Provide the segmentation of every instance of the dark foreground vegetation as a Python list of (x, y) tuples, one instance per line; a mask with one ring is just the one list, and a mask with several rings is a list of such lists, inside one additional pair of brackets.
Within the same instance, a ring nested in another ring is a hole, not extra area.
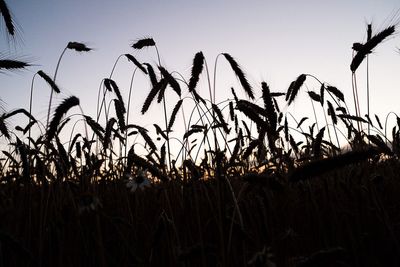
[[(230, 54), (221, 53), (214, 63), (224, 59), (238, 79), (239, 89), (230, 88), (231, 97), (222, 102), (216, 102), (216, 72), (212, 78), (202, 51), (196, 54), (188, 81), (179, 73), (169, 71), (162, 66), (155, 41), (151, 38), (140, 39), (131, 46), (138, 54), (140, 49), (155, 49), (159, 65), (141, 62), (131, 54), (122, 54), (117, 60), (109, 77), (102, 80), (98, 93), (97, 111), (94, 117), (84, 114), (78, 97), (71, 96), (61, 101), (54, 110), (52, 101), (61, 91), (55, 80), (63, 56), (71, 52), (87, 53), (93, 50), (81, 42), (69, 42), (61, 54), (53, 78), (40, 69), (33, 77), (29, 110), (23, 108), (4, 112), (0, 117), (0, 129), (2, 144), (0, 179), (0, 266), (300, 266), (400, 266), (400, 179), (400, 118), (392, 112), (395, 123), (389, 130), (388, 118), (383, 125), (378, 117), (370, 114), (368, 85), (367, 115), (363, 116), (360, 111), (356, 71), (376, 46), (395, 34), (397, 23), (372, 33), (371, 25), (367, 26), (367, 41), (353, 44), (354, 54), (350, 67), (353, 77), (353, 99), (355, 114), (351, 113), (340, 90), (310, 74), (300, 74), (290, 85), (287, 92), (272, 92), (266, 82), (260, 82), (261, 95), (260, 99), (236, 60)], [(164, 125), (155, 124), (150, 128), (130, 123), (129, 119), (133, 82), (128, 90), (121, 90), (113, 77), (115, 66), (122, 58), (131, 62), (135, 68), (132, 75), (144, 75), (149, 78), (150, 90), (141, 110), (143, 115), (157, 102), (163, 106)], [(47, 120), (41, 123), (32, 113), (35, 78), (44, 80), (51, 90)], [(297, 118), (280, 109), (280, 105), (290, 106), (299, 94), (308, 94), (315, 118)], [(1, 58), (0, 72), (31, 67), (28, 62)], [(15, 34), (13, 22), (5, 2), (0, 0), (0, 9), (8, 34), (13, 38)], [(199, 78), (208, 80), (208, 98), (199, 94)], [(317, 82), (316, 90), (304, 91), (306, 82)], [(10, 126), (15, 116), (25, 116), (12, 130)], [(182, 120), (183, 132), (179, 132), (176, 120)], [(81, 113), (69, 115), (77, 107)]]
[(1, 185), (1, 258), (3, 266), (257, 266), (398, 266), (400, 229), (399, 198), (400, 184), (398, 175), (400, 168), (399, 160), (389, 160), (381, 163), (364, 162), (316, 176), (305, 182), (290, 184), (285, 178), (267, 174), (248, 174), (240, 177), (228, 176), (230, 184), (224, 179), (183, 183), (179, 181), (171, 181), (131, 194), (121, 181), (103, 181), (85, 188), (73, 182), (55, 183), (45, 186), (34, 185), (20, 186), (13, 184)]

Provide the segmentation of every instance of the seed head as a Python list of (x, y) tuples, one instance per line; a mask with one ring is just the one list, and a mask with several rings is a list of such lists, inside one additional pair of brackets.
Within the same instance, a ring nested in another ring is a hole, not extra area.
[(86, 44), (78, 42), (69, 42), (67, 46), (68, 49), (74, 50), (78, 52), (88, 52), (92, 50), (93, 50), (93, 49), (86, 46)]

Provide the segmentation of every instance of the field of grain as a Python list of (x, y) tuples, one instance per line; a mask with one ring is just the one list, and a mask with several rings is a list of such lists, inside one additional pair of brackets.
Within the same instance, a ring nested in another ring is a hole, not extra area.
[[(69, 96), (55, 106), (53, 100), (61, 90), (57, 82), (58, 70), (63, 58), (72, 53), (96, 53), (84, 43), (71, 41), (64, 47), (52, 76), (41, 70), (32, 75), (30, 106), (8, 111), (3, 110), (0, 119), (1, 146), (0, 165), (0, 266), (323, 266), (400, 266), (400, 178), (400, 118), (393, 111), (383, 120), (370, 112), (368, 87), (367, 115), (361, 115), (359, 101), (356, 72), (361, 64), (368, 64), (368, 54), (397, 33), (397, 22), (378, 32), (373, 32), (368, 24), (366, 42), (353, 44), (354, 55), (349, 69), (353, 78), (353, 96), (345, 96), (341, 90), (311, 74), (299, 74), (285, 92), (272, 91), (266, 81), (252, 86), (238, 60), (228, 53), (221, 53), (215, 60), (214, 69), (210, 69), (202, 52), (195, 53), (190, 78), (166, 69), (161, 63), (156, 40), (150, 37), (137, 40), (130, 47), (137, 51), (154, 49), (154, 58), (142, 63), (129, 52), (118, 57), (109, 77), (102, 79), (97, 93), (96, 114), (92, 116), (83, 113), (78, 96)], [(135, 65), (132, 82), (136, 73), (147, 77), (149, 81), (148, 95), (141, 108), (142, 115), (156, 105), (161, 105), (163, 122), (149, 127), (130, 123), (132, 81), (127, 100), (123, 95), (113, 72), (121, 58)], [(224, 59), (239, 81), (240, 87), (230, 89), (230, 95), (222, 102), (215, 101), (217, 67)], [(35, 84), (41, 78), (51, 90), (46, 120), (40, 121), (32, 114)], [(313, 117), (303, 117), (286, 112), (300, 94), (307, 96), (314, 112)], [(1, 57), (0, 74), (31, 68), (32, 62)], [(11, 39), (16, 35), (13, 20), (4, 0), (0, 0), (0, 10), (6, 31)], [(200, 79), (206, 80), (208, 95), (199, 94)], [(18, 126), (10, 127), (16, 116), (24, 118)], [(261, 88), (262, 98), (256, 99), (255, 88)], [(317, 88), (305, 86), (311, 81), (318, 84)], [(166, 92), (173, 92), (174, 98), (166, 98)], [(388, 118), (396, 123), (389, 126)]]

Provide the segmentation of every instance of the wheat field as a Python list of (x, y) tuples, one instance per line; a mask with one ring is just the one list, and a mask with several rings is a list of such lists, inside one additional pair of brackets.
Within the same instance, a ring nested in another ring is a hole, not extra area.
[[(3, 110), (0, 116), (1, 147), (0, 164), (0, 266), (324, 266), (400, 266), (400, 198), (400, 117), (393, 111), (383, 120), (371, 112), (368, 100), (367, 114), (361, 115), (359, 96), (361, 91), (370, 89), (357, 86), (357, 72), (360, 65), (368, 63), (369, 54), (398, 33), (398, 23), (394, 22), (379, 32), (373, 32), (368, 24), (367, 40), (353, 44), (353, 57), (348, 67), (352, 77), (353, 95), (346, 95), (332, 84), (308, 73), (301, 73), (294, 78), (285, 92), (273, 91), (265, 80), (251, 85), (238, 59), (228, 53), (218, 54), (213, 70), (201, 50), (194, 55), (190, 77), (169, 70), (161, 63), (158, 44), (151, 36), (130, 43), (132, 51), (154, 50), (154, 57), (142, 63), (129, 51), (117, 58), (110, 76), (102, 80), (97, 91), (96, 114), (92, 116), (84, 113), (78, 96), (69, 96), (55, 103), (63, 89), (57, 82), (58, 71), (63, 59), (73, 53), (96, 53), (86, 43), (71, 41), (63, 48), (53, 76), (42, 70), (32, 74), (29, 106), (13, 110)], [(148, 94), (140, 109), (143, 115), (156, 106), (161, 106), (161, 123), (133, 124), (131, 119), (133, 82), (135, 75), (143, 75), (149, 82)], [(224, 60), (238, 81), (238, 88), (229, 88), (225, 101), (216, 102), (216, 68)], [(46, 118), (41, 120), (33, 116), (35, 86), (40, 78), (51, 91), (48, 101)], [(115, 76), (116, 66), (122, 58), (135, 66), (130, 88), (121, 88)], [(11, 58), (0, 57), (0, 74), (29, 69), (33, 63)], [(287, 108), (296, 102), (299, 95), (306, 96), (314, 112), (308, 117), (290, 113)], [(0, 0), (0, 13), (7, 33), (12, 40), (16, 33), (12, 15), (5, 1)], [(16, 117), (22, 118), (15, 127), (9, 127)], [(317, 88), (306, 83), (317, 83)], [(396, 123), (390, 126), (388, 118)]]

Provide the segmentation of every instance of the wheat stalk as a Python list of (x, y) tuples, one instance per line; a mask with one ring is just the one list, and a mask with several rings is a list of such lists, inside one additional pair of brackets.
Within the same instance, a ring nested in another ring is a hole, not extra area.
[(289, 181), (296, 182), (307, 179), (313, 176), (320, 175), (326, 172), (363, 161), (375, 156), (379, 153), (375, 148), (370, 148), (366, 150), (356, 151), (352, 151), (339, 155), (333, 157), (316, 160), (298, 167), (289, 175)]
[(156, 75), (152, 66), (148, 63), (143, 63), (143, 66), (144, 64), (147, 68), (147, 70), (152, 86), (154, 87), (158, 82)]
[(50, 141), (53, 139), (57, 131), (57, 128), (62, 118), (68, 111), (70, 109), (75, 106), (79, 105), (79, 100), (76, 96), (71, 96), (63, 101), (55, 110), (53, 117), (53, 118), (50, 123), (47, 132), (47, 140)]
[(124, 102), (120, 91), (118, 86), (114, 80), (107, 78), (104, 79), (104, 84), (107, 90), (111, 92), (112, 90), (116, 94), (117, 98), (121, 104), (123, 109), (123, 113), (127, 112), (126, 111)]
[(335, 126), (337, 123), (337, 117), (334, 109), (332, 104), (330, 103), (332, 102), (327, 101), (328, 107), (328, 115), (330, 115), (333, 123)]
[(151, 104), (156, 96), (167, 84), (167, 83), (163, 77), (150, 91), (149, 94), (145, 100), (145, 101), (142, 107), (141, 112), (143, 114), (145, 114), (149, 108)]
[(320, 158), (322, 156), (321, 151), (322, 150), (321, 146), (323, 139), (325, 128), (326, 127), (323, 127), (316, 136), (316, 137), (313, 143), (313, 154), (314, 158)]
[(253, 90), (246, 77), (244, 73), (238, 64), (232, 56), (227, 53), (222, 53), (226, 59), (229, 63), (232, 69), (238, 78), (244, 90), (247, 94), (250, 99), (254, 99), (254, 95)]
[(104, 138), (103, 133), (104, 135), (105, 131), (100, 124), (98, 124), (95, 120), (88, 116), (84, 115), (85, 120), (86, 122), (90, 127), (94, 133), (98, 136), (100, 140), (103, 140)]
[(191, 77), (189, 81), (189, 85), (188, 86), (189, 92), (191, 92), (195, 91), (195, 89), (199, 80), (199, 77), (203, 69), (204, 65), (204, 56), (202, 52), (198, 52), (195, 56), (193, 62), (193, 64), (191, 72)]
[(0, 133), (4, 135), (7, 139), (10, 139), (11, 137), (7, 126), (5, 120), (4, 116), (1, 116), (0, 119)]
[(216, 104), (212, 104), (212, 108), (216, 115), (217, 115), (218, 119), (219, 120), (221, 125), (222, 125), (224, 131), (228, 134), (229, 132), (228, 125), (225, 120), (221, 111), (217, 105)]
[(108, 120), (105, 131), (103, 143), (104, 154), (106, 154), (106, 149), (108, 149), (111, 143), (111, 138), (112, 128), (115, 123), (117, 123), (118, 122), (114, 119), (116, 118), (110, 118), (112, 119)]
[(138, 49), (139, 50), (146, 47), (154, 46), (156, 45), (154, 39), (152, 38), (145, 38), (137, 41), (131, 45), (134, 49)]
[(27, 67), (31, 66), (29, 63), (17, 60), (7, 59), (0, 59), (0, 73), (2, 69), (7, 70), (12, 70), (23, 69)]
[(9, 35), (14, 36), (15, 36), (15, 27), (13, 19), (11, 15), (11, 13), (5, 1), (4, 0), (0, 0), (0, 13), (2, 16), (4, 20), (7, 31)]
[(262, 95), (267, 118), (269, 123), (269, 127), (271, 131), (275, 132), (277, 125), (277, 115), (275, 107), (272, 96), (271, 95), (269, 87), (265, 82), (262, 82)]
[(333, 86), (328, 86), (327, 85), (326, 90), (330, 92), (338, 98), (343, 102), (345, 101), (344, 98), (344, 94), (337, 88)]
[(160, 66), (159, 65), (159, 69), (161, 73), (164, 77), (168, 83), (172, 88), (178, 95), (180, 98), (181, 94), (181, 89), (179, 84), (173, 76), (164, 68)]
[(143, 66), (135, 57), (130, 54), (125, 54), (125, 55), (129, 61), (130, 61), (143, 72), (143, 73), (148, 74), (147, 70)]
[(378, 44), (382, 42), (387, 38), (395, 33), (395, 25), (392, 25), (383, 30), (372, 37), (364, 44), (360, 46), (357, 53), (354, 57), (351, 63), (350, 68), (353, 73), (354, 73), (367, 55), (372, 52), (372, 51)]
[(36, 73), (47, 82), (54, 92), (59, 93), (61, 92), (58, 86), (46, 73), (41, 70), (40, 70)]
[(69, 42), (66, 48), (69, 49), (74, 50), (78, 52), (88, 52), (93, 50), (93, 49), (86, 46), (86, 44), (79, 42)]
[(178, 112), (181, 107), (181, 106), (183, 102), (182, 98), (181, 100), (178, 101), (173, 110), (168, 124), (167, 131), (168, 132), (170, 132), (174, 123)]
[(157, 135), (161, 135), (166, 141), (168, 139), (167, 135), (166, 135), (159, 125), (155, 124), (152, 125), (155, 127)]
[(114, 99), (114, 105), (118, 121), (119, 126), (122, 133), (124, 130), (126, 125), (125, 121), (125, 117), (124, 116), (126, 112), (125, 108), (120, 100), (116, 99)]
[(291, 83), (287, 91), (286, 96), (286, 101), (288, 101), (288, 105), (290, 105), (294, 100), (299, 91), (300, 87), (302, 86), (305, 81), (307, 76), (304, 74), (299, 75), (296, 80), (292, 82)]

